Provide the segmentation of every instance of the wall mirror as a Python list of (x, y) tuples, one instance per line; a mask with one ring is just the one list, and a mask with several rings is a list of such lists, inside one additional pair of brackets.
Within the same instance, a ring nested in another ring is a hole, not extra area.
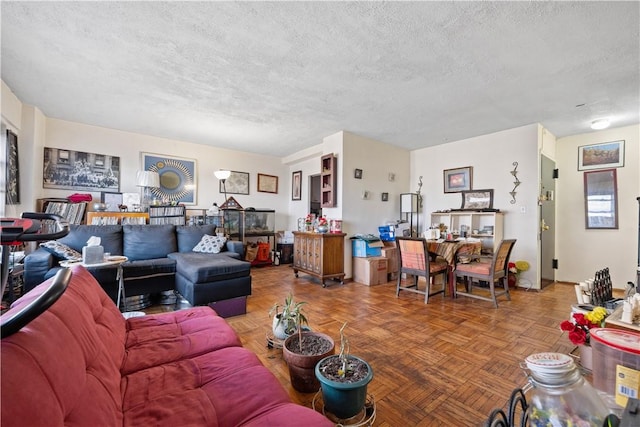
[(618, 229), (617, 198), (617, 180), (616, 169), (606, 169), (602, 170), (584, 172), (585, 215), (586, 225), (586, 229)]

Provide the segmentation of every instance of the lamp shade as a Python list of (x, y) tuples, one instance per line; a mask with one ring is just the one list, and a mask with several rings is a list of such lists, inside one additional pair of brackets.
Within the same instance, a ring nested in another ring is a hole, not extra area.
[(137, 186), (144, 187), (149, 187), (158, 188), (160, 185), (160, 178), (158, 173), (151, 171), (137, 171)]
[(231, 173), (231, 171), (227, 170), (219, 170), (214, 172), (215, 177), (220, 180), (225, 180), (229, 178)]

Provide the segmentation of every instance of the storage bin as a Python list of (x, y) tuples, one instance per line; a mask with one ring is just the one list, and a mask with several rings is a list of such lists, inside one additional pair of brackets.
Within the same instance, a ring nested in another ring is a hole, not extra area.
[(359, 238), (352, 238), (352, 255), (355, 257), (374, 257), (381, 256), (381, 248), (384, 246), (382, 241), (378, 240), (373, 241)]

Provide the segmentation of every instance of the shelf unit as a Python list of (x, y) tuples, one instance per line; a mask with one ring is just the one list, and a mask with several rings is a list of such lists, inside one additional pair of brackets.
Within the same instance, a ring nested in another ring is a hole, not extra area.
[(420, 214), (420, 198), (418, 193), (402, 193), (400, 196), (400, 217), (401, 221), (407, 223), (409, 226), (410, 237), (416, 237), (420, 236), (419, 224)]
[(185, 206), (179, 205), (174, 206), (172, 205), (163, 205), (159, 206), (149, 206), (149, 224), (154, 225), (161, 224), (184, 225), (186, 224), (186, 213)]
[[(63, 198), (42, 198), (36, 200), (36, 208), (38, 212), (55, 214), (59, 215), (65, 219), (71, 224), (83, 224), (87, 203), (85, 202), (79, 202), (75, 203)], [(47, 233), (55, 231), (55, 223), (51, 220), (42, 220), (41, 225), (42, 233)]]
[(335, 207), (337, 199), (337, 159), (334, 154), (328, 154), (321, 157), (321, 208), (328, 208)]
[(149, 219), (149, 214), (140, 212), (104, 212), (92, 211), (87, 213), (87, 218), (86, 223), (89, 225), (115, 225), (119, 224), (123, 225), (134, 224), (139, 224), (143, 225), (148, 223)]
[(451, 233), (454, 238), (460, 237), (462, 229), (466, 229), (467, 237), (475, 238), (481, 240), (483, 253), (492, 254), (503, 239), (504, 219), (504, 214), (500, 212), (457, 211), (459, 212), (433, 212), (431, 215), (431, 226), (436, 225), (443, 224), (447, 226), (447, 233)]

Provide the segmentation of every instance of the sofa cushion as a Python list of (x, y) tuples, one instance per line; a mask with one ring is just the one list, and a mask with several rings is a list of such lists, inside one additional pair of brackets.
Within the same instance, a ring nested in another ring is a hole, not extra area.
[(205, 234), (210, 235), (215, 235), (216, 225), (194, 225), (192, 226), (177, 226), (176, 229), (177, 236), (178, 252), (191, 252)]
[(177, 251), (177, 243), (174, 225), (123, 225), (123, 255), (128, 257), (130, 261), (139, 260), (146, 260), (158, 258), (164, 258), (170, 253)]
[(198, 244), (193, 248), (193, 252), (204, 253), (220, 253), (222, 249), (225, 245), (227, 239), (222, 236), (218, 236), (204, 235)]
[(46, 242), (40, 243), (40, 247), (52, 254), (58, 259), (63, 260), (81, 260), (83, 255), (79, 252), (60, 242), (56, 241), (48, 241)]
[(65, 244), (74, 249), (81, 252), (89, 238), (93, 236), (100, 237), (101, 241), (100, 245), (103, 246), (105, 252), (111, 253), (113, 255), (123, 255), (122, 236), (122, 226), (118, 225), (108, 225), (104, 226), (92, 225), (70, 225), (70, 231), (68, 235), (58, 240), (61, 243)]
[(250, 273), (250, 262), (242, 261), (226, 255), (227, 252), (215, 255), (202, 253), (191, 252), (189, 253), (172, 253), (167, 256), (176, 261), (176, 271), (193, 283), (204, 283), (229, 279), (232, 278), (248, 276)]
[(157, 258), (155, 259), (147, 259), (130, 261), (126, 262), (122, 265), (124, 273), (124, 280), (130, 280), (136, 278), (145, 278), (149, 277), (175, 274), (176, 270), (176, 261), (168, 258)]

